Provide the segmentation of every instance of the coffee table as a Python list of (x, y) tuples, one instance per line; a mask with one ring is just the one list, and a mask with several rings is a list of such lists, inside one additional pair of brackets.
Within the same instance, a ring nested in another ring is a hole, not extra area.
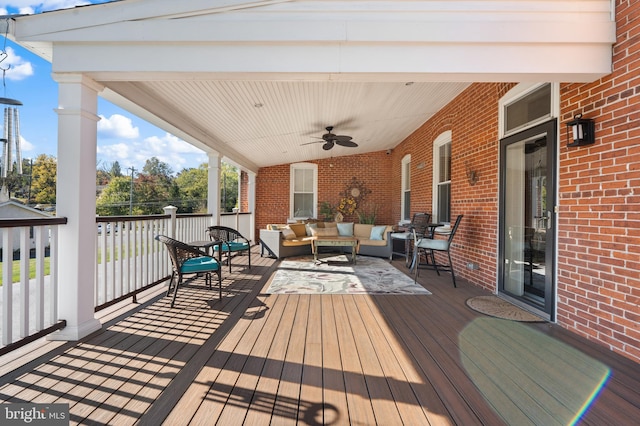
[(314, 261), (318, 261), (318, 247), (323, 246), (341, 247), (350, 246), (352, 249), (352, 263), (356, 265), (356, 255), (358, 242), (357, 238), (353, 237), (343, 237), (321, 236), (316, 236), (312, 241), (312, 247), (314, 255)]

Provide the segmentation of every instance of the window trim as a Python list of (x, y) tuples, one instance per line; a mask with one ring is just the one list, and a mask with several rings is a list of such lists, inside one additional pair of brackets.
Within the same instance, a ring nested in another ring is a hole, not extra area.
[[(498, 121), (499, 139), (512, 135), (545, 122), (552, 118), (559, 116), (559, 111), (560, 87), (559, 83), (549, 82), (542, 82), (540, 83), (522, 83), (518, 84), (508, 91), (504, 96), (499, 99), (499, 112)], [(512, 129), (508, 132), (505, 132), (505, 111), (508, 106), (518, 101), (547, 84), (550, 84), (551, 100), (550, 111), (549, 115), (531, 121), (520, 127)]]
[[(439, 183), (438, 178), (440, 174), (440, 170), (439, 151), (440, 147), (448, 143), (452, 143), (452, 130), (447, 130), (439, 135), (433, 142), (433, 159), (432, 182), (432, 218), (434, 222), (438, 222), (439, 218), (437, 217), (438, 207), (438, 187)], [(451, 180), (447, 181), (451, 183)]]
[[(401, 192), (400, 196), (401, 214), (401, 218), (400, 223), (406, 222), (410, 222), (411, 218), (409, 217), (410, 211), (405, 213), (405, 194), (408, 190), (410, 197), (411, 189), (411, 169), (410, 171), (411, 163), (411, 154), (407, 154), (402, 158), (401, 163)], [(407, 180), (406, 175), (407, 171), (409, 175)], [(406, 186), (408, 180), (408, 188)]]
[(296, 170), (313, 170), (313, 208), (312, 217), (317, 217), (318, 193), (318, 168), (317, 164), (311, 163), (306, 163), (294, 163), (290, 165), (290, 188), (289, 217), (292, 219), (306, 219), (309, 217), (298, 217), (294, 216), (294, 186), (295, 182), (294, 177)]

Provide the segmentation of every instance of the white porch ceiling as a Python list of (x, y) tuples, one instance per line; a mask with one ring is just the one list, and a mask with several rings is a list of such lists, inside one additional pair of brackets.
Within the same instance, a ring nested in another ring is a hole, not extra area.
[[(168, 106), (168, 111), (157, 111), (163, 120), (190, 134), (198, 134), (202, 143), (231, 158), (241, 156), (235, 160), (243, 164), (253, 163), (258, 167), (383, 150), (393, 148), (457, 95), (466, 87), (467, 83), (337, 82), (305, 81), (235, 81), (202, 80), (198, 81), (166, 81), (127, 83), (110, 82), (108, 88), (125, 96), (134, 87), (158, 103)], [(322, 149), (323, 143), (308, 143), (321, 140), (327, 126), (334, 126), (333, 134), (352, 136), (359, 146), (355, 148), (336, 146), (328, 152)]]
[[(611, 46), (616, 37), (610, 0), (520, 1), (387, 1), (365, 0), (340, 1), (146, 0), (126, 0), (18, 18), (9, 33), (17, 42), (51, 61), (56, 75), (81, 74), (103, 85), (105, 98), (206, 151), (216, 151), (245, 169), (255, 171), (264, 166), (390, 149), (394, 147), (473, 82), (502, 81), (592, 81), (611, 71)], [(360, 145), (356, 148), (335, 147), (325, 152), (321, 143), (302, 145), (322, 135), (326, 126), (335, 126), (334, 133), (350, 135)]]

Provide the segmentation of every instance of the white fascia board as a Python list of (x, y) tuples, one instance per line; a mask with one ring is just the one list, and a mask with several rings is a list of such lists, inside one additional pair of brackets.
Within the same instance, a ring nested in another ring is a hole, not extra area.
[[(189, 79), (189, 73), (208, 75), (231, 73), (238, 74), (257, 74), (256, 79), (262, 79), (259, 74), (298, 74), (325, 75), (321, 80), (329, 78), (348, 79), (350, 74), (396, 74), (404, 76), (411, 74), (424, 74), (418, 81), (526, 81), (589, 82), (611, 73), (611, 46), (607, 44), (478, 44), (474, 45), (464, 44), (362, 44), (313, 45), (221, 45), (211, 44), (178, 46), (154, 44), (135, 47), (130, 45), (56, 45), (53, 72), (76, 72), (92, 74), (93, 78), (108, 79), (111, 72), (121, 76), (128, 74), (149, 77), (146, 73), (159, 75), (175, 73)], [(567, 60), (581, 57), (580, 61)]]
[[(353, 22), (345, 21), (291, 21), (215, 22), (203, 21), (164, 20), (160, 21), (123, 22), (104, 27), (94, 27), (62, 33), (38, 36), (37, 41), (68, 43), (238, 43), (302, 43), (317, 42), (321, 43), (342, 42), (449, 43), (615, 43), (615, 23), (610, 21), (583, 22), (569, 21), (542, 22), (478, 21), (461, 23), (457, 21), (441, 22), (407, 21), (394, 22), (380, 21)], [(24, 43), (36, 39), (32, 37), (22, 37)]]

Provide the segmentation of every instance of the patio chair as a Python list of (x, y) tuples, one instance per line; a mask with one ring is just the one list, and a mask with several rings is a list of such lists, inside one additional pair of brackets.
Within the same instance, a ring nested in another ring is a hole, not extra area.
[(174, 307), (178, 289), (185, 275), (205, 275), (205, 284), (212, 289), (212, 273), (217, 274), (220, 300), (222, 299), (221, 280), (221, 264), (214, 257), (199, 249), (177, 240), (163, 235), (159, 235), (154, 238), (166, 245), (172, 264), (172, 274), (167, 293), (168, 297), (173, 289), (173, 295), (171, 307)]
[[(424, 236), (420, 239), (417, 232), (413, 229), (414, 245), (414, 253), (413, 266), (415, 269), (415, 275), (414, 282), (417, 281), (418, 272), (420, 268), (420, 253), (423, 252), (428, 262), (423, 266), (434, 269), (440, 276), (440, 270), (449, 270), (451, 273), (454, 287), (457, 287), (453, 265), (450, 254), (451, 244), (460, 223), (464, 215), (459, 215), (456, 219), (446, 240), (442, 239), (431, 238), (431, 236)], [(440, 265), (436, 263), (435, 252), (446, 252), (449, 261), (448, 265)]]
[(249, 240), (243, 236), (236, 230), (232, 228), (224, 226), (211, 226), (207, 228), (207, 233), (212, 241), (221, 241), (222, 245), (216, 245), (212, 248), (217, 252), (224, 252), (226, 255), (226, 259), (229, 266), (229, 273), (231, 273), (231, 261), (232, 253), (241, 253), (246, 251), (248, 256), (248, 268), (251, 268), (251, 249)]
[(411, 222), (406, 226), (407, 230), (404, 232), (395, 232), (391, 233), (391, 239), (404, 240), (404, 252), (393, 252), (391, 256), (390, 261), (394, 254), (405, 257), (407, 267), (410, 267), (412, 263), (412, 247), (410, 243), (413, 238), (413, 231), (415, 228), (417, 236), (421, 238), (426, 234), (431, 217), (431, 213), (414, 213)]

